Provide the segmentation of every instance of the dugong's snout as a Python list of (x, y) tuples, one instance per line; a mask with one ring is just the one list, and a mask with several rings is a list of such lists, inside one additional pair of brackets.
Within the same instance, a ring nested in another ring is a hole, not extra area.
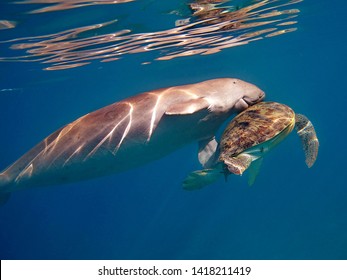
[(265, 92), (260, 89), (254, 85), (250, 85), (244, 92), (243, 96), (239, 99), (235, 105), (236, 110), (241, 111), (246, 109), (250, 106), (255, 104), (261, 101), (265, 98)]
[(265, 92), (259, 89), (255, 92), (255, 94), (247, 96), (247, 95), (242, 98), (248, 105), (249, 106), (253, 105), (261, 101), (265, 98)]

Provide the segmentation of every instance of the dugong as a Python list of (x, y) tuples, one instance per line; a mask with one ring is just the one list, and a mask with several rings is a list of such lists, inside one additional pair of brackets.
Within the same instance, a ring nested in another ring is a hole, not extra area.
[[(0, 174), (0, 200), (5, 202), (11, 192), (31, 187), (67, 183), (106, 175), (123, 171), (160, 158), (193, 141), (199, 141), (200, 151), (215, 145), (214, 134), (224, 121), (234, 113), (239, 112), (260, 101), (264, 98), (264, 92), (256, 86), (242, 80), (230, 78), (219, 78), (198, 83), (159, 89), (139, 94), (128, 98), (87, 114), (70, 123), (54, 132), (17, 160)], [(210, 159), (198, 157), (203, 164)]]

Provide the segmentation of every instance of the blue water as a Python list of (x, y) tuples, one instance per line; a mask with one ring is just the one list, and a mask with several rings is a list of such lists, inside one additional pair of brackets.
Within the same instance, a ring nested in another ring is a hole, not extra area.
[[(0, 62), (0, 169), (5, 168), (50, 133), (84, 114), (129, 96), (152, 89), (195, 82), (218, 77), (236, 77), (256, 84), (267, 93), (267, 99), (287, 104), (295, 110), (308, 116), (315, 126), (320, 142), (320, 150), (316, 164), (310, 169), (306, 168), (299, 138), (293, 133), (265, 158), (258, 178), (252, 187), (247, 186), (247, 177), (230, 176), (227, 184), (223, 181), (195, 192), (184, 191), (180, 184), (188, 173), (199, 168), (196, 143), (191, 144), (156, 162), (113, 176), (72, 184), (20, 191), (13, 194), (7, 204), (0, 208), (0, 259), (347, 259), (347, 221), (346, 152), (346, 42), (347, 26), (345, 22), (346, 1), (305, 1), (295, 5), (301, 11), (298, 18), (297, 31), (233, 48), (228, 48), (216, 54), (190, 56), (162, 61), (154, 60), (159, 53), (148, 52), (126, 55), (117, 61), (101, 62), (97, 59), (86, 66), (63, 70), (49, 71), (42, 70), (50, 65), (36, 61), (24, 62)], [(111, 32), (126, 28), (132, 29), (134, 33), (171, 29), (175, 20), (186, 17), (185, 1), (138, 1), (115, 5), (102, 5), (36, 14), (25, 13), (41, 6), (36, 4), (18, 5), (3, 0), (0, 9), (1, 19), (17, 21), (16, 28), (0, 30), (0, 41), (55, 33), (74, 27), (88, 25), (120, 18), (119, 25), (109, 27)], [(5, 44), (0, 44), (0, 57), (20, 55)], [(181, 16), (168, 12), (181, 8)]]

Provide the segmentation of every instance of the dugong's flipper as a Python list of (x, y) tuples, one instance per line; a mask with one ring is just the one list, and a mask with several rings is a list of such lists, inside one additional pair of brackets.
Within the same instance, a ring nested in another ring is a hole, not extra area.
[(214, 136), (213, 137), (208, 139), (202, 140), (199, 143), (199, 150), (198, 157), (199, 161), (205, 169), (206, 168), (211, 168), (216, 162), (218, 158), (217, 154), (217, 150), (218, 144)]
[(309, 167), (313, 166), (318, 154), (319, 142), (314, 128), (310, 120), (305, 116), (300, 114), (296, 114), (295, 119), (295, 127), (299, 136), (300, 137), (305, 154), (305, 160), (308, 167)]

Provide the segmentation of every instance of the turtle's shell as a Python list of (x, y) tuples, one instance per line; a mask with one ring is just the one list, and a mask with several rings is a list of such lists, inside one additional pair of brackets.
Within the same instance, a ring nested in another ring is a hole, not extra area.
[(295, 113), (291, 108), (285, 105), (274, 102), (261, 102), (251, 106), (235, 117), (224, 131), (221, 139), (220, 146), (221, 156), (236, 156), (247, 149), (274, 138), (290, 125), (293, 125), (295, 121)]

